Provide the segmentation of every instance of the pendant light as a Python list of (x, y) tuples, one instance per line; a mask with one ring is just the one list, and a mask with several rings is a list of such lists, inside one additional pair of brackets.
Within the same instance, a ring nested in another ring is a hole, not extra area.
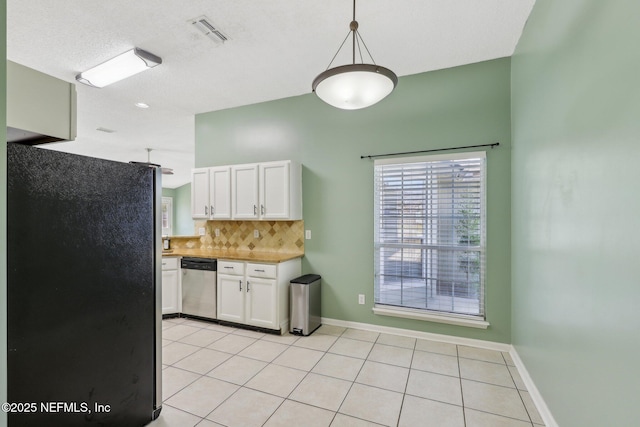
[[(355, 18), (356, 0), (353, 0), (353, 19), (349, 26), (350, 30), (337, 51), (326, 70), (318, 75), (312, 83), (312, 89), (321, 100), (337, 108), (351, 110), (365, 108), (377, 103), (391, 93), (397, 84), (398, 79), (394, 72), (384, 67), (376, 65), (365, 43), (358, 31), (358, 23)], [(352, 38), (352, 64), (329, 68), (351, 34)], [(363, 62), (360, 42), (364, 47), (373, 64), (367, 64)], [(356, 63), (356, 45), (360, 57), (361, 63)]]

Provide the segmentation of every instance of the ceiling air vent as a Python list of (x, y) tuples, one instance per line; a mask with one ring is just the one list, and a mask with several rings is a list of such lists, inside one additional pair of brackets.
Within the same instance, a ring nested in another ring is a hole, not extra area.
[(189, 22), (196, 28), (206, 36), (212, 40), (217, 43), (223, 43), (227, 41), (228, 37), (223, 34), (219, 29), (215, 27), (205, 15), (192, 19)]

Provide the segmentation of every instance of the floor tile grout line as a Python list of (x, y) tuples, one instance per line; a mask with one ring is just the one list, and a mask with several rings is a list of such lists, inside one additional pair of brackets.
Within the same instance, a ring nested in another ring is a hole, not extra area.
[(504, 355), (503, 353), (502, 356), (503, 360), (504, 358), (504, 362), (507, 367), (507, 370), (515, 388), (518, 392), (518, 396), (524, 407), (524, 409), (528, 416), (532, 426), (533, 426), (533, 420), (530, 413), (526, 403), (525, 403), (517, 383), (511, 372), (511, 369), (509, 369), (509, 365), (507, 364), (507, 360)]
[[(231, 395), (210, 412), (205, 418), (207, 417), (225, 402), (234, 395), (242, 388), (244, 388), (267, 394), (275, 397), (282, 398), (283, 400), (265, 422), (266, 423), (284, 403), (287, 399), (301, 404), (308, 404), (304, 402), (299, 402), (293, 399), (289, 398), (293, 392), (311, 372), (311, 370), (318, 364), (321, 358), (314, 365), (305, 375), (289, 394), (285, 397), (280, 396), (260, 390), (254, 389), (246, 385), (256, 376), (270, 365), (272, 364), (276, 366), (284, 366), (282, 365), (278, 365), (273, 363), (273, 361), (269, 362), (262, 368), (257, 372), (250, 378), (241, 385), (239, 386), (238, 390)], [(245, 349), (241, 349), (238, 353), (234, 354), (239, 357), (245, 357), (238, 354)], [(290, 344), (286, 344), (288, 348), (291, 348), (295, 342)], [(308, 405), (322, 409), (327, 410), (326, 408), (322, 408), (314, 405)], [(280, 355), (286, 351), (286, 349), (280, 353)], [(334, 414), (334, 419), (337, 412), (337, 411)], [(327, 354), (326, 350), (323, 355)], [(305, 348), (303, 347), (296, 347), (299, 348)], [(279, 356), (276, 356), (275, 360)], [(290, 369), (296, 369), (295, 367)], [(252, 360), (257, 360), (256, 358)], [(304, 371), (303, 369), (299, 371)], [(223, 379), (219, 381), (224, 381)], [(318, 351), (320, 350), (315, 350)]]
[[(314, 365), (311, 369), (310, 368), (302, 378), (283, 400), (276, 410), (274, 411), (262, 425), (264, 426), (268, 421), (287, 400), (290, 400), (301, 404), (305, 404), (307, 403), (297, 401), (293, 399), (290, 399), (291, 395), (309, 375), (313, 369), (327, 353), (323, 351), (323, 354)], [(332, 423), (337, 411), (331, 411), (335, 413), (332, 418)], [(294, 347), (293, 343), (288, 345), (288, 348)], [(291, 369), (295, 369), (297, 368), (287, 367)], [(303, 347), (295, 347), (297, 348), (305, 348)], [(313, 405), (309, 405), (309, 406), (317, 407)], [(287, 351), (285, 350), (281, 354)], [(269, 363), (273, 365), (273, 362)], [(280, 364), (275, 366), (281, 366)], [(323, 409), (327, 408), (320, 408)]]
[[(344, 404), (349, 394), (353, 388), (354, 385), (363, 368), (365, 363), (372, 351), (374, 346), (372, 344), (372, 346), (368, 353), (367, 352), (367, 357), (365, 358), (363, 363), (355, 376), (354, 380), (352, 381), (347, 392), (341, 402), (336, 411), (336, 413), (340, 413), (340, 409)], [(350, 328), (348, 328), (342, 333), (345, 334), (343, 333)], [(344, 415), (350, 416), (352, 415), (345, 414)], [(361, 419), (358, 417), (354, 417), (359, 419)], [(375, 342), (374, 340), (374, 344), (375, 346)]]
[[(230, 396), (221, 403), (204, 417), (194, 414), (179, 408), (175, 408), (175, 409), (192, 415), (200, 419), (201, 422), (221, 405), (237, 393), (240, 389), (245, 388), (255, 390), (245, 386), (249, 381), (261, 372), (268, 366), (272, 364), (276, 366), (282, 366), (301, 371), (306, 373), (300, 382), (296, 385), (296, 389), (303, 380), (311, 373), (331, 378), (342, 379), (342, 378), (333, 377), (312, 371), (324, 357), (328, 354), (345, 357), (358, 360), (362, 360), (363, 362), (355, 377), (350, 386), (337, 411), (335, 411), (332, 419), (332, 423), (334, 421), (345, 401), (349, 393), (353, 388), (354, 384), (358, 384), (387, 391), (396, 391), (384, 388), (356, 382), (357, 379), (367, 361), (405, 369), (408, 369), (407, 383), (405, 385), (399, 416), (401, 415), (405, 397), (408, 393), (411, 397), (413, 395), (407, 392), (409, 378), (412, 370), (421, 371), (424, 370), (412, 368), (415, 355), (415, 351), (420, 351), (428, 353), (449, 356), (451, 356), (445, 353), (432, 352), (424, 350), (417, 350), (417, 344), (418, 340), (414, 341), (414, 346), (412, 350), (410, 366), (408, 368), (401, 365), (395, 365), (391, 363), (377, 361), (369, 359), (376, 345), (378, 344), (391, 347), (409, 349), (408, 347), (387, 344), (379, 342), (380, 337), (384, 334), (379, 333), (374, 341), (361, 340), (350, 337), (344, 337), (345, 332), (353, 328), (345, 328), (339, 335), (333, 334), (326, 334), (318, 333), (318, 335), (324, 335), (336, 337), (331, 346), (325, 350), (319, 350), (316, 348), (312, 348), (295, 346), (295, 344), (298, 340), (291, 343), (278, 343), (287, 347), (277, 356), (258, 371), (242, 385), (237, 384), (222, 380), (218, 381), (224, 381), (239, 388)], [(310, 350), (318, 351), (323, 353), (316, 363), (308, 370), (295, 368), (285, 365), (279, 365), (273, 362), (282, 354), (292, 347), (302, 348)], [(503, 352), (500, 352), (504, 363), (499, 363), (492, 361), (485, 360), (480, 358), (466, 357), (461, 356), (459, 350), (459, 345), (456, 345), (456, 349), (460, 387), (463, 405), (462, 406), (465, 418), (464, 409), (467, 409), (464, 403), (464, 396), (462, 388), (462, 380), (491, 385), (498, 387), (517, 390), (521, 401), (529, 418), (528, 422), (533, 425), (534, 424), (528, 409), (525, 404), (522, 396), (522, 392), (527, 390), (521, 390), (518, 388), (512, 373), (508, 368), (514, 387), (512, 387), (475, 380), (462, 377), (460, 362), (460, 359), (472, 360), (500, 365), (508, 367), (510, 366), (504, 356)], [(342, 337), (366, 343), (372, 343), (372, 345), (364, 359), (345, 354), (331, 353), (330, 350), (335, 344), (340, 337)], [(179, 393), (187, 387), (188, 387), (201, 378), (206, 376), (217, 367), (226, 362), (226, 360), (217, 365), (206, 373), (203, 374), (175, 366), (175, 364), (192, 355), (195, 352), (176, 361), (170, 365), (164, 365), (174, 369), (190, 373), (190, 374), (199, 375), (199, 377), (185, 385), (185, 386), (174, 392), (168, 399)], [(226, 336), (233, 334), (234, 331), (222, 331), (215, 329), (208, 329), (208, 328), (193, 324), (185, 325), (186, 326), (194, 327), (200, 330), (212, 330), (224, 333), (224, 336), (220, 337), (212, 342), (205, 346), (195, 344), (185, 343), (178, 340), (174, 340), (166, 339), (172, 343), (178, 343), (191, 346), (198, 348), (197, 352), (203, 349), (209, 349), (208, 347), (210, 345)], [(235, 353), (229, 353), (222, 351), (220, 352), (232, 355), (229, 358), (236, 356), (243, 357), (238, 354), (242, 351), (259, 340), (263, 340), (267, 335), (263, 335), (262, 337), (258, 338), (253, 337), (254, 342)], [(478, 409), (468, 408), (468, 409), (506, 418), (521, 421), (525, 421), (518, 418), (515, 418)], [(274, 396), (283, 399), (282, 403), (276, 408), (272, 414), (275, 413), (286, 400), (297, 401), (289, 398), (293, 392), (293, 389), (284, 399), (282, 396), (272, 395)], [(163, 331), (175, 327), (185, 322), (179, 322), (168, 328), (163, 328)], [(434, 374), (453, 377), (450, 375), (430, 371), (426, 371)], [(195, 331), (178, 339), (183, 339), (200, 331)], [(452, 405), (451, 403), (438, 401), (433, 399), (426, 399), (445, 404)], [(265, 393), (264, 391), (256, 390), (257, 392)], [(167, 403), (167, 406), (174, 408), (174, 407)], [(418, 396), (414, 397), (425, 399), (425, 398)], [(298, 402), (302, 404), (307, 404), (304, 402)], [(212, 350), (221, 351), (216, 349), (210, 349)], [(326, 408), (317, 407), (325, 410)], [(361, 419), (359, 417), (354, 418)], [(252, 359), (256, 360), (260, 359)]]
[(462, 382), (463, 378), (462, 377), (460, 362), (460, 352), (457, 344), (456, 346), (457, 362), (459, 379), (460, 393), (461, 401), (462, 405), (463, 425), (466, 427), (467, 423), (466, 417), (465, 404), (463, 387)]
[(417, 340), (416, 341), (415, 339), (414, 344), (412, 351), (411, 358), (409, 365), (409, 369), (407, 375), (407, 379), (405, 385), (397, 420), (396, 425), (399, 426), (402, 413), (404, 406), (405, 399), (407, 395), (408, 386), (411, 376), (411, 367), (413, 364), (413, 359), (415, 355)]
[(522, 395), (521, 390), (517, 389), (517, 386), (516, 389), (520, 398), (520, 400), (521, 400), (530, 422), (532, 425), (534, 424), (532, 418), (531, 414), (528, 407), (527, 406)]
[(506, 415), (498, 414), (484, 410), (473, 408), (466, 408), (473, 411), (474, 411), (492, 415), (510, 420), (513, 420), (525, 423), (530, 423), (533, 427), (534, 423), (531, 421), (529, 421), (518, 418), (511, 416)]
[(201, 416), (188, 411), (177, 407), (167, 403), (166, 404), (163, 400), (163, 405), (162, 403), (163, 409), (165, 405), (175, 410), (186, 413), (187, 414), (192, 415), (200, 419), (198, 422), (199, 425), (205, 418), (201, 417)]
[[(291, 367), (283, 365), (279, 365), (272, 362), (269, 362), (260, 372), (265, 369), (272, 364), (276, 366), (281, 366), (301, 371), (306, 373), (303, 377), (289, 393), (283, 400), (278, 407), (268, 418), (263, 425), (264, 426), (268, 421), (287, 400), (314, 407), (325, 410), (329, 409), (324, 408), (303, 402), (301, 402), (291, 398), (292, 393), (299, 387), (301, 383), (305, 380), (326, 354), (332, 354), (327, 351), (332, 347), (329, 347), (326, 351), (322, 351), (315, 349), (311, 349), (304, 347), (298, 347), (293, 344), (298, 341), (297, 339), (294, 343), (288, 344), (288, 348), (294, 347), (299, 348), (322, 352), (323, 354), (313, 366), (308, 370), (304, 370)], [(332, 423), (338, 413), (337, 411), (328, 411), (333, 412)], [(253, 390), (272, 395), (273, 394), (260, 390), (251, 389)], [(317, 375), (326, 376), (321, 374), (315, 373), (313, 373)], [(252, 389), (244, 385), (242, 387)], [(285, 349), (280, 355), (287, 351)], [(257, 372), (252, 378), (259, 374)], [(332, 379), (334, 377), (325, 376)], [(244, 383), (246, 384), (251, 380), (249, 380)], [(342, 334), (340, 336), (336, 337), (336, 341)], [(281, 396), (273, 395), (281, 398)], [(278, 359), (276, 357), (274, 360)]]

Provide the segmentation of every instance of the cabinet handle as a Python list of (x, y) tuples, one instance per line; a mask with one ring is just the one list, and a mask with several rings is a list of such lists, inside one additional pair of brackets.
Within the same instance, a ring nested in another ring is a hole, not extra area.
[(254, 269), (255, 272), (260, 272), (264, 273), (266, 271), (263, 269)]
[(210, 207), (210, 215), (213, 216), (214, 214), (214, 208), (212, 204)]
[(242, 282), (243, 281), (239, 280), (239, 291), (242, 291)]
[(257, 215), (257, 207), (254, 203), (253, 211), (254, 209), (254, 215)]
[(208, 208), (209, 207), (205, 206), (205, 215), (208, 215)]
[(232, 269), (235, 267), (229, 266), (224, 266), (225, 269)]
[(249, 285), (250, 285), (249, 281), (247, 281), (246, 292), (249, 292), (250, 288)]
[(261, 214), (264, 215), (265, 213), (265, 209), (264, 205), (261, 205)]

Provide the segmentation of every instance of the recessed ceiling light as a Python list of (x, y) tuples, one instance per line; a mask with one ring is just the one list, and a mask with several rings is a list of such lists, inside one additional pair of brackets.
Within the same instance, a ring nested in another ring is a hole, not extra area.
[(144, 109), (149, 108), (149, 105), (145, 103), (141, 102), (139, 102), (135, 103), (135, 105), (136, 107)]

